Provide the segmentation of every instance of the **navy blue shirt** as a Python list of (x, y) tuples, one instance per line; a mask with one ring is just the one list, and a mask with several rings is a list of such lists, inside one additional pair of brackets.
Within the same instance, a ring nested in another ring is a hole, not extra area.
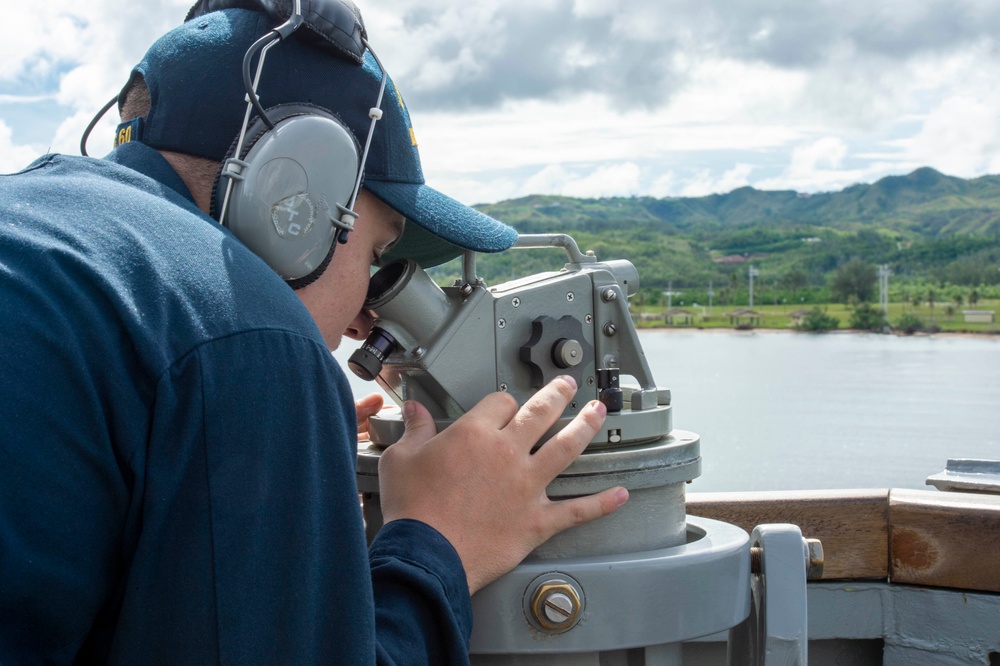
[(103, 160), (48, 155), (18, 174), (0, 178), (0, 663), (107, 661), (114, 663), (405, 663), (465, 661), (472, 615), (464, 572), (452, 546), (432, 528), (414, 521), (391, 522), (367, 549), (355, 483), (355, 414), (350, 388), (307, 311), (286, 284), (224, 229), (198, 210), (181, 179), (158, 153), (140, 144), (124, 144)]

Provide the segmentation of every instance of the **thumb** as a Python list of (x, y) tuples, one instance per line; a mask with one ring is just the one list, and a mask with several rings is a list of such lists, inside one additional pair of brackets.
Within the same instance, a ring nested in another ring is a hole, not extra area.
[(418, 402), (410, 400), (405, 402), (402, 407), (402, 413), (404, 425), (404, 434), (400, 441), (405, 440), (412, 444), (422, 444), (437, 434), (436, 425), (428, 410)]

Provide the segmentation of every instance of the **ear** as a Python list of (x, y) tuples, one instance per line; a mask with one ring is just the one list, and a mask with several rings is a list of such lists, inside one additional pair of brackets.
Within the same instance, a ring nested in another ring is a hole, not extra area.
[(304, 279), (325, 264), (337, 236), (338, 205), (343, 206), (348, 202), (357, 179), (360, 150), (354, 135), (333, 113), (310, 105), (283, 105), (267, 111), (275, 127), (269, 131), (259, 118), (248, 128), (242, 156), (230, 155), (224, 162), (215, 181), (212, 199), (212, 214), (252, 251), (260, 257), (286, 281)]

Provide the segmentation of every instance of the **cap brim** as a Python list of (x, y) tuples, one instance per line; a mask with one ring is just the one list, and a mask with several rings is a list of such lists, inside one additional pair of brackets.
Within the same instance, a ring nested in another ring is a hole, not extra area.
[(490, 253), (505, 251), (516, 242), (518, 234), (513, 228), (457, 201), (423, 184), (382, 181), (366, 178), (364, 186), (385, 203), (408, 219), (401, 240), (382, 258), (386, 261), (398, 258), (411, 258), (424, 267), (435, 266), (459, 256), (466, 250)]

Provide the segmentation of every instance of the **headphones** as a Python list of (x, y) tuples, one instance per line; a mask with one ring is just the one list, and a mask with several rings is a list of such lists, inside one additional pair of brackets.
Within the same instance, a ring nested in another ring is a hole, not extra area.
[[(359, 192), (375, 125), (382, 115), (381, 106), (387, 79), (386, 71), (367, 41), (367, 36), (356, 8), (344, 0), (311, 0), (309, 22), (304, 18), (300, 0), (295, 0), (292, 11), (283, 24), (269, 31), (250, 46), (243, 59), (243, 79), (248, 104), (241, 129), (216, 177), (211, 198), (211, 214), (296, 290), (316, 280), (328, 266), (337, 245), (345, 243), (357, 217), (353, 209)], [(333, 112), (311, 104), (284, 104), (264, 110), (256, 93), (268, 50), (297, 30), (304, 23), (312, 29), (305, 36), (330, 51), (347, 56), (361, 65), (366, 48), (381, 69), (381, 83), (375, 105), (368, 111), (371, 122), (363, 149), (352, 132)], [(187, 18), (230, 6), (246, 6), (245, 1), (201, 0), (189, 13)], [(100, 111), (85, 132), (81, 142), (81, 153), (86, 155), (86, 139), (101, 116), (117, 101), (117, 96)], [(275, 8), (265, 0), (258, 9), (275, 16)], [(251, 63), (259, 52), (256, 73), (251, 79)]]
[[(362, 152), (352, 132), (332, 112), (308, 104), (286, 104), (265, 111), (256, 92), (268, 50), (304, 24), (300, 0), (294, 0), (294, 10), (286, 22), (259, 38), (248, 50), (243, 61), (243, 79), (247, 94), (247, 108), (241, 130), (213, 186), (212, 215), (295, 289), (315, 281), (329, 264), (337, 244), (345, 243), (357, 217), (353, 209), (360, 187), (375, 125), (382, 115), (381, 107), (387, 76), (361, 30), (361, 43), (373, 56), (382, 73), (376, 105), (368, 111), (372, 123)], [(255, 76), (251, 82), (250, 70), (253, 57), (260, 52)], [(254, 110), (258, 117), (250, 123)]]
[(353, 227), (353, 202), (361, 165), (361, 152), (352, 132), (332, 113), (316, 106), (288, 104), (267, 110), (274, 127), (268, 129), (260, 116), (246, 130), (245, 148), (236, 141), (218, 173), (213, 187), (211, 215), (230, 230), (238, 239), (294, 287), (303, 286), (300, 282), (327, 264), (337, 243), (344, 243)]

